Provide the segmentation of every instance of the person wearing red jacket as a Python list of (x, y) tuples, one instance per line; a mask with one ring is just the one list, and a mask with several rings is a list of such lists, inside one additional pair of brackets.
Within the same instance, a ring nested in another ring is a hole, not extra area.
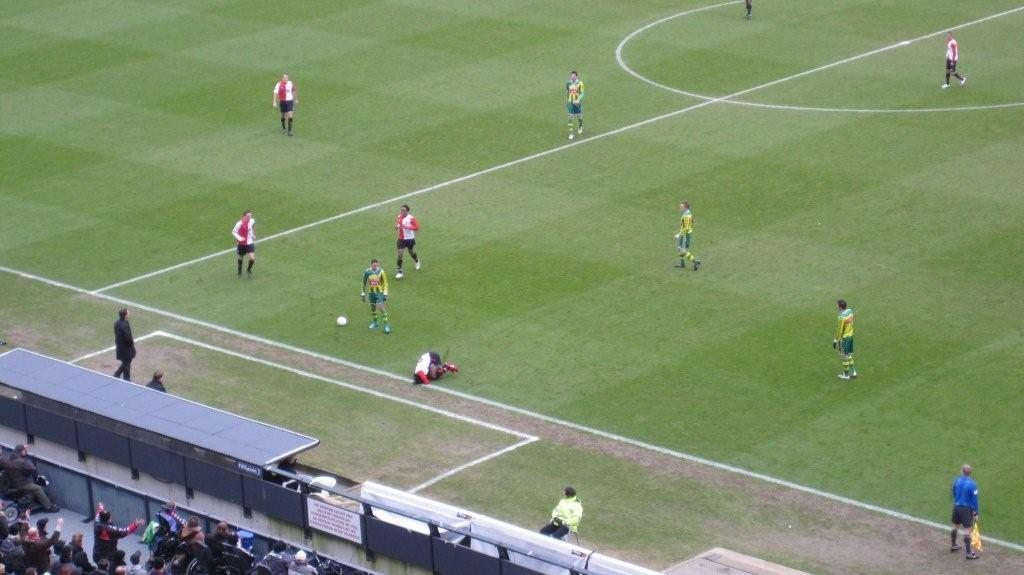
[(97, 563), (102, 559), (111, 559), (117, 549), (119, 539), (135, 532), (144, 522), (141, 518), (136, 520), (124, 528), (115, 526), (110, 523), (111, 515), (109, 511), (105, 510), (104, 505), (99, 503), (95, 517), (94, 540), (92, 559)]

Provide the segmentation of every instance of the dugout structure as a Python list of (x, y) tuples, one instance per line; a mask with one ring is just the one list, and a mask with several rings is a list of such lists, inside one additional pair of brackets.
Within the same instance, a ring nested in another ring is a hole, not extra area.
[(208, 526), (222, 520), (256, 534), (255, 554), (265, 554), (270, 539), (283, 539), (298, 547), (311, 548), (342, 563), (371, 573), (509, 575), (655, 575), (652, 571), (470, 511), (370, 482), (356, 485), (343, 479), (339, 487), (334, 478), (297, 475), (276, 465), (319, 444), (315, 438), (204, 405), (20, 348), (0, 355), (0, 442), (9, 446), (28, 442), (41, 471), (49, 475), (57, 504), (88, 516), (101, 500), (116, 518), (153, 517), (164, 501), (175, 500), (183, 513), (200, 516)]

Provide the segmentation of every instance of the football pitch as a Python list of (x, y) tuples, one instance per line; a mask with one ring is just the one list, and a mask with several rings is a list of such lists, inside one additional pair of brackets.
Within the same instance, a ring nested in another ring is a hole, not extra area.
[[(576, 485), (585, 502), (584, 540), (657, 569), (718, 544), (820, 573), (945, 572), (963, 564), (947, 553), (948, 535), (912, 521), (948, 522), (950, 482), (962, 462), (972, 463), (980, 489), (983, 532), (1008, 544), (987, 546), (989, 573), (1024, 571), (1024, 449), (1020, 440), (1024, 335), (1016, 311), (1024, 278), (1024, 231), (1020, 171), (1024, 148), (1024, 5), (1009, 1), (754, 1), (753, 19), (743, 19), (743, 2), (311, 1), (98, 1), (12, 3), (0, 17), (0, 139), (6, 152), (0, 179), (0, 339), (69, 360), (109, 347), (115, 310), (128, 301), (140, 350), (136, 381), (161, 368), (173, 392), (322, 437), (316, 463), (358, 479), (378, 479), (530, 526), (544, 521), (562, 485)], [(390, 283), (391, 335), (368, 330), (369, 310), (359, 299), (362, 274), (372, 256), (395, 273), (394, 218), (402, 202), (418, 217), (421, 267)], [(857, 312), (857, 381), (843, 382), (831, 342), (839, 296)], [(230, 227), (250, 208), (258, 222), (255, 278), (236, 277)], [(447, 353), (463, 370), (432, 389), (413, 389), (406, 375), (426, 349)], [(680, 200), (692, 203), (699, 271), (675, 269)], [(567, 141), (564, 83), (572, 69), (585, 81), (585, 132)], [(294, 137), (282, 135), (270, 91), (283, 72), (298, 86)], [(903, 557), (856, 555), (847, 548), (876, 544), (881, 525), (914, 530)], [(947, 30), (957, 36), (966, 83), (941, 90)], [(113, 370), (109, 353), (85, 359), (83, 365)]]

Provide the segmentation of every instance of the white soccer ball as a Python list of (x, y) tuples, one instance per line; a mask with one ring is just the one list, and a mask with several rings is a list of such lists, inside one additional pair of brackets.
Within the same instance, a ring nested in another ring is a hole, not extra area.
[(344, 316), (338, 316), (336, 320), (336, 324), (339, 326), (343, 326), (347, 325), (348, 321), (346, 317)]

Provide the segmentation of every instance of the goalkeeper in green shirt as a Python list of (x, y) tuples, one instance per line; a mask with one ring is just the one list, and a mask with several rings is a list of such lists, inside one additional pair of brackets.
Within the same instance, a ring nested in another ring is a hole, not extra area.
[(573, 140), (575, 136), (573, 129), (574, 128), (573, 121), (575, 118), (578, 122), (578, 128), (575, 133), (582, 135), (583, 131), (583, 110), (584, 84), (579, 78), (576, 71), (572, 71), (569, 79), (566, 83), (566, 90), (567, 96), (566, 105), (568, 116), (568, 128), (569, 132), (568, 139)]
[(848, 380), (857, 377), (857, 372), (854, 363), (854, 343), (853, 339), (854, 331), (854, 311), (848, 308), (847, 302), (843, 299), (838, 299), (837, 304), (839, 311), (836, 328), (832, 342), (833, 348), (838, 349), (842, 362), (843, 372), (838, 375), (840, 379)]
[(380, 267), (378, 259), (372, 259), (370, 267), (364, 271), (363, 277), (361, 298), (363, 302), (369, 301), (372, 319), (368, 329), (376, 329), (379, 324), (378, 317), (383, 325), (385, 334), (390, 334), (391, 330), (386, 302), (388, 295), (388, 282), (386, 273)]

